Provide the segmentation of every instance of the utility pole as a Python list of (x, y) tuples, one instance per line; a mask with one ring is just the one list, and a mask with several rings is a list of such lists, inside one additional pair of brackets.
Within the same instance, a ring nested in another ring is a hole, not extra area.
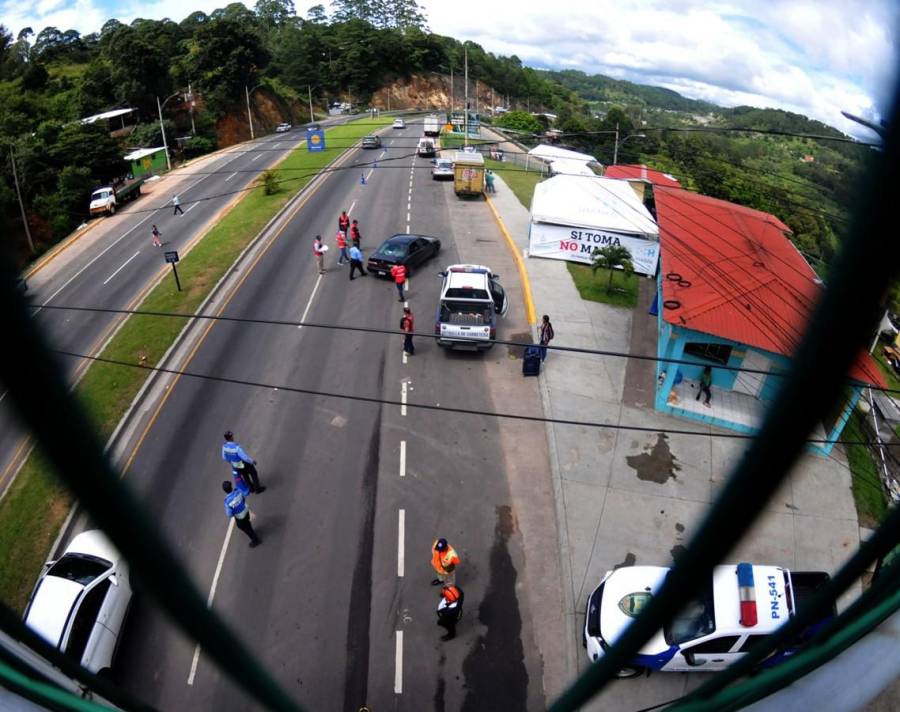
[(191, 84), (189, 81), (188, 90), (188, 96), (190, 117), (192, 129), (192, 135), (195, 136), (196, 132), (194, 117), (194, 97), (192, 91)]
[(255, 138), (249, 97), (249, 90), (247, 85), (245, 83), (245, 93), (247, 110), (251, 137), (251, 141)]
[(451, 120), (454, 107), (454, 80), (453, 65), (451, 61), (450, 68), (450, 82), (451, 86), (450, 97), (450, 108)]
[(10, 155), (14, 180), (26, 236), (31, 252), (35, 254), (35, 249), (30, 230), (17, 176), (17, 172), (14, 154), (13, 146), (10, 144)]
[(167, 169), (171, 172), (171, 163), (167, 143), (166, 135), (163, 121), (162, 108), (158, 95), (157, 97), (157, 101), (160, 125), (163, 141), (167, 164)]
[(310, 123), (313, 123), (315, 121), (314, 116), (313, 106), (311, 92), (311, 85), (308, 85), (309, 112), (310, 114)]
[(478, 81), (476, 77), (475, 82), (475, 111), (476, 117), (478, 114)]
[(464, 63), (464, 78), (465, 90), (464, 95), (465, 99), (464, 112), (464, 132), (465, 136), (464, 141), (464, 146), (468, 148), (468, 125), (469, 111), (468, 88), (468, 73), (467, 50), (465, 47), (464, 56), (465, 65)]
[(614, 148), (613, 165), (617, 165), (617, 160), (619, 141), (619, 124), (617, 121), (615, 131), (615, 141)]

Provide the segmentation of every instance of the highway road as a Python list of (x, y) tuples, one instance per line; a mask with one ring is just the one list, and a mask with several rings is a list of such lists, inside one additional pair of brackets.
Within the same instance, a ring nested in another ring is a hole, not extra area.
[[(194, 167), (188, 166), (163, 180), (177, 184), (184, 214), (175, 216), (170, 203), (172, 191), (161, 191), (163, 185), (105, 220), (114, 223), (116, 229), (88, 249), (83, 249), (84, 238), (66, 251), (63, 267), (48, 266), (29, 281), (29, 297), (36, 307), (69, 305), (119, 309), (134, 307), (136, 299), (155, 278), (164, 262), (162, 251), (170, 250), (184, 251), (234, 197), (236, 193), (256, 180), (260, 170), (277, 162), (305, 139), (305, 130), (295, 129), (291, 132), (272, 135), (239, 145)], [(40, 308), (37, 317), (56, 348), (79, 353), (93, 353), (99, 349), (121, 317), (111, 314), (64, 311)], [(0, 493), (5, 489), (28, 450), (28, 441), (14, 415), (2, 402), (4, 393), (0, 393)], [(164, 249), (151, 247), (151, 224), (156, 224), (163, 236)], [(346, 119), (329, 120), (334, 124)]]
[[(541, 655), (529, 596), (523, 594), (525, 553), (511, 489), (519, 458), (529, 458), (546, 477), (541, 455), (542, 426), (525, 431), (489, 417), (436, 413), (182, 377), (167, 393), (138, 446), (125, 480), (137, 490), (204, 592), (215, 586), (214, 605), (285, 688), (309, 710), (357, 710), (365, 703), (373, 710), (512, 710), (544, 708)], [(407, 297), (421, 331), (429, 330), (437, 300), (439, 269), (458, 260), (463, 242), (469, 255), (478, 229), (505, 250), (485, 204), (457, 201), (450, 184), (432, 182), (427, 160), (410, 157), (419, 127), (386, 134), (383, 160), (362, 186), (357, 171), (333, 172), (272, 242), (227, 303), (226, 316), (396, 328), (401, 312), (393, 284), (372, 275), (349, 282), (347, 268), (336, 266), (333, 246), (326, 275), (317, 276), (312, 256), (313, 235), (333, 236), (341, 209), (360, 221), (366, 253), (392, 234), (409, 230), (442, 238), (442, 256), (412, 276)], [(488, 354), (446, 354), (433, 343), (420, 338), (415, 357), (403, 358), (400, 337), (314, 328), (216, 322), (193, 354), (187, 370), (329, 392), (496, 410), (498, 384), (491, 375), (521, 368), (503, 346)], [(252, 710), (253, 704), (233, 684), (240, 670), (221, 672), (144, 597), (138, 596), (125, 632), (115, 678), (159, 709)], [(218, 451), (226, 428), (258, 461), (267, 491), (250, 499), (263, 545), (251, 550), (243, 533), (230, 528), (222, 509), (221, 483), (230, 474)], [(431, 585), (430, 546), (439, 535), (448, 538), (463, 558), (458, 580), (467, 597), (457, 640), (442, 643), (434, 614), (439, 590)], [(510, 273), (506, 290), (517, 300), (520, 293)], [(546, 536), (547, 548), (555, 552), (555, 537)]]

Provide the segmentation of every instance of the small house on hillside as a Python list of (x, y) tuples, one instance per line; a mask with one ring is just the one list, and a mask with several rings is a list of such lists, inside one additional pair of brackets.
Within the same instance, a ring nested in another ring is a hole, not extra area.
[[(656, 409), (748, 434), (758, 432), (766, 405), (775, 398), (822, 290), (822, 282), (789, 239), (790, 229), (775, 216), (684, 190), (657, 186), (655, 190), (660, 242), (660, 272), (658, 282), (658, 357), (689, 361), (690, 365), (657, 362)], [(885, 380), (871, 356), (863, 351), (851, 371), (846, 401), (811, 435), (814, 440), (837, 440), (867, 384), (884, 388)], [(699, 380), (706, 365), (712, 368), (712, 396), (708, 407), (700, 397)], [(812, 448), (827, 456), (834, 443), (819, 443)]]

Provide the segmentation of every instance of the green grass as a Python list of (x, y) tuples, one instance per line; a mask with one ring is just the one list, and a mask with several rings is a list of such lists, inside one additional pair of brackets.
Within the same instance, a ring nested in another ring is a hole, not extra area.
[(530, 208), (535, 186), (545, 178), (539, 171), (527, 171), (522, 167), (506, 162), (497, 161), (486, 157), (485, 161), (486, 167), (495, 172), (506, 184), (526, 209)]
[[(370, 132), (372, 120), (366, 117), (360, 125), (352, 123), (327, 130), (327, 138), (335, 147), (320, 153), (309, 153), (304, 146), (292, 153), (278, 168), (282, 180), (280, 192), (266, 196), (260, 186), (250, 190), (179, 263), (178, 269), (184, 291), (178, 292), (172, 279), (167, 276), (146, 298), (138, 309), (148, 311), (192, 313), (196, 310), (231, 264), (278, 210), (323, 167), (345, 149), (346, 145)], [(57, 479), (48, 464), (37, 454), (32, 454), (24, 464), (10, 490), (0, 503), (0, 599), (17, 611), (23, 611), (32, 586), (55, 538), (72, 505), (72, 496)], [(100, 439), (105, 441), (113, 431), (148, 376), (149, 372), (110, 364), (93, 363), (76, 389), (76, 393), (95, 425)], [(142, 316), (134, 316), (127, 321), (101, 355), (106, 358), (155, 366), (185, 325), (185, 319)], [(392, 119), (386, 118), (378, 122), (387, 125)]]
[(878, 364), (881, 371), (887, 382), (889, 388), (900, 390), (900, 379), (894, 371), (892, 367), (887, 363), (882, 351), (884, 344), (880, 340), (872, 354)]
[[(852, 481), (852, 489), (860, 525), (873, 529), (881, 522), (887, 511), (887, 499), (879, 475), (879, 469), (868, 447), (863, 444), (845, 445)], [(854, 410), (841, 436), (843, 440), (857, 441), (869, 439), (862, 423), (863, 416), (858, 410)]]
[(612, 281), (613, 291), (608, 293), (607, 288), (609, 281), (609, 270), (599, 268), (595, 276), (590, 266), (567, 262), (566, 264), (580, 295), (584, 299), (622, 307), (633, 308), (637, 303), (639, 286), (638, 277), (634, 274), (627, 276), (622, 271), (614, 270)]

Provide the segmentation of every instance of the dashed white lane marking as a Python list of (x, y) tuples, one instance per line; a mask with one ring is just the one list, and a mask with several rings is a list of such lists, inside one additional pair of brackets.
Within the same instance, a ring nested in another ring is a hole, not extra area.
[(402, 353), (402, 362), (403, 366), (408, 364), (408, 355), (405, 349)]
[(408, 202), (408, 206), (407, 207), (408, 211), (411, 211), (411, 202), (412, 201)]
[[(230, 517), (229, 524), (219, 557), (208, 597), (207, 606), (211, 607), (213, 602), (218, 582), (223, 566), (226, 554), (234, 528), (234, 520)], [(192, 687), (195, 678), (201, 650), (201, 646), (197, 643), (193, 656), (190, 672), (186, 683)]]
[[(300, 321), (305, 322), (308, 313), (310, 309), (316, 294), (319, 286), (322, 280), (323, 275), (319, 274), (317, 278), (309, 299), (301, 317)], [(303, 329), (303, 324), (298, 325), (298, 329)]]
[(236, 171), (228, 176), (225, 180), (224, 178), (224, 182), (228, 182), (229, 181), (239, 173)]
[(140, 250), (136, 252), (108, 277), (103, 283), (104, 286), (109, 282), (125, 267), (140, 254)]
[(411, 214), (409, 211), (407, 214), (407, 222), (410, 222), (411, 218)]
[(365, 177), (365, 181), (366, 179), (367, 183), (373, 173), (374, 172), (374, 168), (371, 168), (368, 173)]
[(406, 231), (407, 234), (410, 234), (410, 226), (411, 225), (407, 224)]
[(8, 392), (8, 391), (9, 390), (5, 391), (1, 394), (0, 395), (0, 403), (5, 398)]
[(261, 153), (250, 159), (250, 162), (253, 162), (262, 157), (264, 155)]
[(399, 509), (398, 516), (398, 548), (397, 573), (398, 577), (404, 577), (405, 548), (405, 509)]
[(403, 381), (401, 388), (401, 416), (406, 416), (407, 412), (407, 382)]
[(354, 200), (351, 204), (351, 205), (347, 212), (348, 216), (352, 212), (355, 206), (357, 201)]
[(379, 159), (384, 157), (386, 155), (386, 151), (384, 149), (379, 156)]
[(199, 202), (195, 202), (187, 208), (184, 212), (185, 214), (189, 212), (198, 205), (199, 205)]
[(400, 443), (400, 460), (399, 475), (402, 479), (406, 474), (406, 441), (402, 440)]
[(394, 691), (397, 694), (402, 694), (402, 686), (403, 672), (402, 668), (403, 656), (403, 631), (398, 630), (396, 633), (395, 656), (395, 668)]

